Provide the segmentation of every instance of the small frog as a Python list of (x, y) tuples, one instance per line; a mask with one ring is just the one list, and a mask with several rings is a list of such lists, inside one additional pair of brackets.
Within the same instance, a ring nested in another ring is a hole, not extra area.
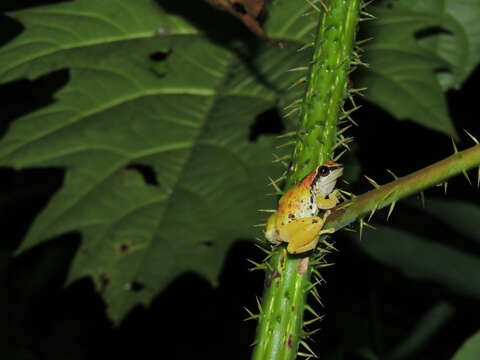
[[(265, 234), (266, 238), (272, 243), (277, 244), (284, 242), (288, 242), (287, 251), (292, 254), (296, 254), (306, 252), (315, 248), (318, 242), (320, 235), (327, 233), (332, 233), (333, 229), (322, 230), (323, 224), (330, 213), (329, 209), (333, 208), (337, 203), (336, 191), (334, 191), (336, 180), (343, 174), (343, 165), (331, 161), (327, 161), (318, 167), (298, 184), (293, 187), (282, 196), (279, 201), (278, 210), (268, 218)], [(323, 217), (317, 216), (323, 211)]]

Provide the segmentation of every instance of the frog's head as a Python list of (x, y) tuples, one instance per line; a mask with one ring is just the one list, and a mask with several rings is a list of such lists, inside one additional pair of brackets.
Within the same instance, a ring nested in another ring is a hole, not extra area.
[(310, 186), (312, 193), (325, 197), (329, 194), (334, 190), (336, 184), (336, 180), (342, 175), (343, 171), (343, 165), (336, 163), (332, 161), (327, 161), (316, 168), (314, 176)]

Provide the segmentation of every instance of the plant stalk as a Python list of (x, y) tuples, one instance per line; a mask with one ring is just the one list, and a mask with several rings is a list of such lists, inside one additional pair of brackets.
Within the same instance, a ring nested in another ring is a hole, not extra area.
[[(352, 61), (355, 36), (360, 10), (360, 0), (323, 0), (316, 3), (320, 13), (312, 59), (306, 79), (307, 87), (301, 107), (300, 123), (297, 131), (290, 172), (287, 176), (285, 190), (299, 182), (318, 165), (331, 158), (337, 141), (337, 125), (345, 98), (349, 95), (348, 86), (348, 77)], [(308, 334), (303, 330), (305, 309), (310, 310), (314, 317), (312, 321), (320, 319), (315, 311), (306, 305), (307, 294), (312, 291), (318, 297), (310, 278), (317, 270), (308, 265), (308, 258), (303, 259), (289, 255), (282, 246), (272, 252), (269, 262), (265, 264), (266, 278), (253, 355), (253, 360), (290, 360), (296, 358), (300, 344), (305, 346), (305, 356), (314, 356), (304, 339)], [(310, 259), (310, 263), (324, 263), (323, 256), (329, 251), (323, 249), (315, 259)]]

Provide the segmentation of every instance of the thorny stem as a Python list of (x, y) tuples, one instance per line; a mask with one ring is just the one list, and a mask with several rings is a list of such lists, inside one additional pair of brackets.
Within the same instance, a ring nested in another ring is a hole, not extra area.
[[(360, 10), (360, 0), (322, 0), (315, 3), (321, 11), (314, 45), (313, 58), (310, 64), (307, 79), (307, 89), (303, 100), (299, 127), (297, 131), (291, 169), (286, 182), (286, 189), (297, 183), (318, 165), (331, 158), (337, 139), (337, 125), (344, 100), (348, 95), (348, 77), (352, 61), (355, 36)], [(279, 359), (286, 360), (296, 359), (299, 344), (304, 345), (306, 357), (314, 355), (303, 340), (307, 335), (302, 328), (305, 308), (311, 311), (315, 320), (319, 318), (315, 311), (306, 305), (306, 295), (310, 292), (319, 297), (311, 283), (311, 274), (318, 271), (312, 267), (302, 268), (305, 263), (298, 258), (287, 254), (285, 248), (281, 247), (271, 253), (270, 261), (265, 264), (266, 270), (265, 288), (260, 311), (253, 360)], [(328, 251), (324, 248), (315, 259), (310, 259), (310, 263), (324, 263), (323, 257)]]
[(448, 179), (461, 173), (466, 173), (469, 169), (480, 166), (480, 145), (476, 145), (466, 150), (460, 152), (456, 152), (447, 158), (415, 172), (372, 190), (338, 206), (332, 210), (332, 214), (328, 218), (325, 226), (337, 230), (344, 227), (365, 215), (382, 208), (393, 204), (397, 201), (408, 196), (419, 192), (436, 184), (444, 182)]

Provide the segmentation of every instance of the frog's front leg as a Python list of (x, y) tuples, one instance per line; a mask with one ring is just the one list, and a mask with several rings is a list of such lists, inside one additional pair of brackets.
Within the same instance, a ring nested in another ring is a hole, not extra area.
[(334, 190), (333, 192), (328, 195), (328, 199), (321, 196), (317, 196), (315, 200), (318, 208), (324, 210), (333, 209), (331, 208), (335, 207), (338, 202), (339, 192), (338, 190)]

